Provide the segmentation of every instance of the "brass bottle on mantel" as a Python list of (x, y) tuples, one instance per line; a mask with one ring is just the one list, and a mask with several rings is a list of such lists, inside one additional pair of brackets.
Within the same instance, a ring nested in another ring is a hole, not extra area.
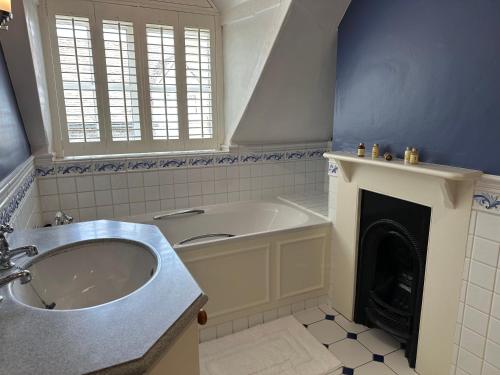
[(407, 164), (411, 163), (410, 162), (411, 156), (411, 152), (412, 152), (410, 147), (408, 147), (410, 146), (406, 147), (406, 149), (404, 153), (404, 162)]
[(364, 157), (365, 155), (365, 147), (364, 143), (360, 143), (357, 149), (357, 156), (360, 157)]
[(379, 156), (379, 145), (376, 143), (375, 143), (372, 148), (372, 159), (377, 159)]
[(419, 163), (419, 157), (418, 150), (416, 148), (412, 148), (411, 150), (410, 159), (410, 164), (412, 164), (414, 165)]

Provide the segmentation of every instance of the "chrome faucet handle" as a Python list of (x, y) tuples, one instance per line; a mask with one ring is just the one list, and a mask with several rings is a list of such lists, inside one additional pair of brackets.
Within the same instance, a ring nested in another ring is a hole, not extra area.
[(14, 229), (10, 224), (7, 223), (5, 224), (0, 225), (0, 234), (3, 235), (7, 233), (11, 233), (15, 230)]

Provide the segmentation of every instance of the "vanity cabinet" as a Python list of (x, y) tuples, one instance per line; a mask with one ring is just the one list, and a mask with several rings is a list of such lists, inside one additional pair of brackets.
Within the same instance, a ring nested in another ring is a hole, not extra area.
[(200, 375), (199, 362), (199, 340), (198, 325), (197, 321), (193, 321), (177, 339), (170, 348), (152, 367), (146, 374), (149, 375)]

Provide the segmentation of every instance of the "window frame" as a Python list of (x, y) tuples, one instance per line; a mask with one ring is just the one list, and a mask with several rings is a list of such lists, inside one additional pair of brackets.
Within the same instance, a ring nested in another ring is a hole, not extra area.
[[(172, 10), (161, 7), (152, 7), (146, 2), (139, 1), (139, 6), (125, 5), (98, 0), (44, 0), (42, 6), (42, 28), (46, 31), (42, 37), (47, 46), (45, 54), (48, 69), (47, 76), (54, 84), (49, 86), (49, 96), (51, 103), (54, 149), (56, 157), (119, 154), (128, 154), (152, 152), (171, 152), (220, 149), (224, 139), (224, 128), (222, 120), (222, 52), (220, 16), (211, 9), (200, 9), (189, 6), (185, 11), (177, 6)], [(101, 143), (69, 143), (64, 103), (55, 16), (62, 15), (88, 18), (90, 27), (98, 113)], [(139, 107), (141, 126), (141, 141), (112, 141), (109, 103), (102, 24), (103, 20), (125, 21), (133, 23)], [(180, 140), (153, 140), (152, 123), (149, 85), (146, 24), (174, 26), (177, 94)], [(184, 36), (184, 27), (207, 28), (211, 33), (213, 139), (188, 139)]]

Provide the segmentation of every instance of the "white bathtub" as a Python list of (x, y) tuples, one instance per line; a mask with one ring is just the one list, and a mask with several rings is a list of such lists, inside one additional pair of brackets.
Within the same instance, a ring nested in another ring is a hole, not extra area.
[[(278, 199), (272, 200), (229, 203), (193, 208), (204, 212), (170, 216), (157, 220), (152, 217), (175, 213), (179, 210), (127, 217), (122, 220), (157, 225), (210, 299), (206, 307), (209, 316), (209, 326), (217, 325), (267, 312), (268, 316), (278, 316), (278, 311), (291, 311), (291, 306), (314, 302), (327, 295), (329, 282), (329, 263), (331, 222), (320, 216)], [(181, 244), (185, 240), (209, 234), (226, 234), (234, 237), (210, 237), (194, 240)]]
[[(181, 214), (182, 210), (174, 210), (143, 215), (132, 216), (124, 219), (128, 221), (152, 224), (158, 226), (172, 246), (178, 250), (200, 245), (202, 243), (209, 243), (240, 239), (247, 236), (254, 236), (262, 234), (268, 234), (288, 229), (311, 227), (319, 225), (325, 225), (328, 221), (317, 215), (290, 205), (278, 199), (273, 200), (240, 202), (197, 207), (192, 209), (204, 210), (204, 213)], [(235, 237), (229, 238), (222, 236), (209, 237), (191, 240), (184, 244), (180, 242), (207, 234), (227, 234)], [(179, 215), (167, 216), (162, 219), (155, 220), (152, 218), (166, 214), (178, 214)]]

